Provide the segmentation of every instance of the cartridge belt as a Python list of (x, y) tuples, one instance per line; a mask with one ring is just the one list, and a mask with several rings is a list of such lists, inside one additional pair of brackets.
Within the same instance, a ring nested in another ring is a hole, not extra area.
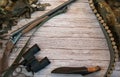
[(104, 34), (108, 44), (110, 55), (110, 61), (109, 66), (104, 76), (105, 77), (110, 77), (112, 73), (115, 68), (115, 65), (118, 60), (119, 57), (118, 52), (119, 51), (116, 44), (115, 39), (112, 32), (109, 27), (109, 26), (106, 22), (102, 16), (98, 11), (97, 7), (94, 5), (97, 3), (99, 4), (99, 2), (97, 2), (99, 0), (88, 0), (91, 8), (98, 20), (100, 24), (100, 26)]

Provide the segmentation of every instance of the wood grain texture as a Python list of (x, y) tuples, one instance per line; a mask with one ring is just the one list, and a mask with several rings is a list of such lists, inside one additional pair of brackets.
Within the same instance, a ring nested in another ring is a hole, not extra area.
[[(68, 11), (65, 13), (57, 16), (53, 18), (47, 22), (40, 28), (38, 30), (34, 35), (32, 39), (31, 40), (30, 45), (27, 47), (30, 47), (36, 43), (38, 44), (41, 49), (41, 51), (37, 54), (36, 55), (37, 58), (42, 58), (46, 56), (49, 58), (52, 63), (44, 69), (35, 74), (35, 77), (79, 77), (79, 75), (67, 75), (61, 74), (63, 75), (57, 74), (51, 74), (50, 72), (55, 68), (62, 66), (79, 66), (77, 67), (84, 66), (96, 66), (98, 65), (102, 67), (102, 70), (99, 72), (95, 73), (85, 76), (86, 77), (103, 77), (107, 69), (109, 64), (110, 58), (109, 52), (106, 40), (98, 22), (95, 16), (92, 12), (90, 8), (87, 0), (78, 0), (78, 1), (72, 4), (72, 5), (68, 7)], [(68, 0), (40, 0), (40, 2), (44, 3), (46, 2), (51, 3), (52, 6), (48, 7), (45, 12), (36, 12), (33, 14), (31, 19), (23, 19), (19, 21), (18, 26), (13, 27), (12, 31), (35, 19), (41, 15), (42, 15), (51, 9), (52, 9), (64, 2)], [(30, 31), (30, 32), (24, 35), (20, 40), (17, 45), (18, 48), (14, 49), (20, 51), (21, 47), (23, 47), (25, 43), (29, 36), (31, 36), (32, 31)], [(118, 62), (116, 66), (116, 68), (112, 76), (110, 77), (120, 77), (120, 63)], [(10, 60), (11, 60), (10, 64), (11, 64), (18, 53), (19, 52), (12, 52), (15, 54), (12, 54)], [(26, 72), (25, 70), (22, 72)], [(10, 30), (9, 34), (11, 32)]]

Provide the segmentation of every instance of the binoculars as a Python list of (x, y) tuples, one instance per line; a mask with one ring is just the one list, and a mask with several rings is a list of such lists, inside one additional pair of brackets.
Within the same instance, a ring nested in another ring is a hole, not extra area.
[(26, 70), (29, 72), (35, 72), (35, 73), (44, 68), (48, 65), (50, 64), (50, 62), (48, 58), (46, 57), (44, 58), (40, 61), (37, 60), (34, 55), (41, 50), (36, 43), (35, 45), (33, 45), (30, 49), (26, 50), (28, 51), (24, 53), (23, 56), (24, 59), (20, 64), (26, 67)]

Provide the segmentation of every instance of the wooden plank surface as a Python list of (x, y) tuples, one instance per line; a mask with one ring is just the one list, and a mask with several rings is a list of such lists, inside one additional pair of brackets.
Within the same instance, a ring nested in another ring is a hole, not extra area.
[[(72, 67), (79, 66), (77, 67), (84, 66), (96, 66), (98, 65), (102, 67), (103, 69), (99, 72), (95, 73), (85, 76), (86, 77), (103, 77), (108, 67), (110, 59), (109, 51), (108, 49), (106, 40), (102, 31), (96, 18), (92, 12), (90, 8), (87, 0), (78, 0), (78, 1), (74, 3), (70, 6), (69, 7), (67, 12), (63, 14), (57, 16), (53, 18), (47, 22), (40, 28), (37, 31), (33, 36), (31, 40), (30, 45), (27, 47), (30, 47), (36, 43), (38, 44), (41, 49), (41, 51), (35, 56), (38, 58), (42, 58), (46, 56), (50, 59), (51, 63), (51, 64), (44, 69), (35, 74), (35, 77), (79, 77), (79, 75), (69, 75), (51, 74), (50, 72), (55, 68), (63, 66), (74, 66)], [(51, 4), (53, 6), (48, 7), (45, 12), (36, 12), (32, 14), (32, 18), (30, 19), (25, 19), (21, 20), (18, 24), (18, 26), (13, 27), (12, 31), (31, 21), (53, 8), (68, 0), (39, 0), (43, 3), (47, 2)], [(29, 36), (31, 35), (32, 31), (22, 37), (18, 43), (16, 49), (20, 50), (24, 45)], [(116, 66), (116, 68), (112, 76), (113, 77), (120, 77), (120, 63), (118, 62)], [(19, 53), (17, 52), (12, 52), (15, 54), (12, 54), (10, 59), (12, 64), (14, 58), (17, 56), (15, 55)]]

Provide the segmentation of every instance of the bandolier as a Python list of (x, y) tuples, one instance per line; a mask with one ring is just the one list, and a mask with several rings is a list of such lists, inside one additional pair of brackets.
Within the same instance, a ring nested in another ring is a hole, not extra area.
[(89, 0), (90, 6), (97, 18), (100, 23), (100, 25), (102, 29), (108, 43), (108, 45), (110, 52), (110, 63), (107, 71), (104, 77), (110, 77), (110, 75), (111, 75), (113, 71), (115, 66), (115, 62), (119, 60), (120, 56), (120, 0)]

